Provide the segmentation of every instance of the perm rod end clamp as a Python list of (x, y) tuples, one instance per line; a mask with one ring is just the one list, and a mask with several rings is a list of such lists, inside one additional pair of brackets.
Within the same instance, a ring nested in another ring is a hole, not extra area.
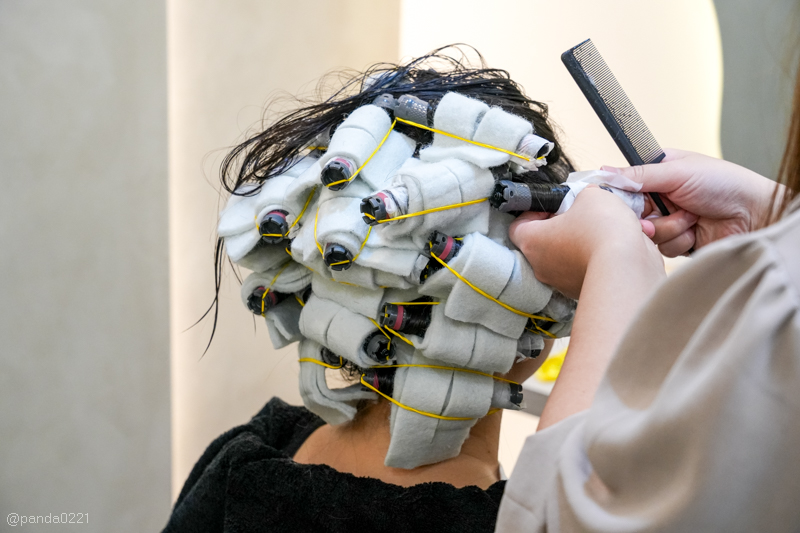
[(390, 94), (382, 94), (375, 98), (372, 104), (383, 109), (392, 117), (397, 106), (397, 100)]
[(438, 231), (434, 231), (429, 238), (428, 252), (434, 254), (440, 259), (446, 263), (456, 255), (462, 246), (460, 242), (455, 240), (454, 238)]
[(262, 304), (264, 311), (267, 311), (279, 303), (278, 295), (274, 292), (269, 290), (262, 286), (260, 286), (253, 290), (253, 292), (248, 296), (247, 303), (248, 309), (253, 313), (260, 316), (262, 313)]
[(288, 212), (281, 210), (274, 210), (267, 213), (261, 221), (259, 225), (259, 229), (261, 233), (261, 240), (267, 244), (277, 244), (284, 240), (289, 228), (286, 218)]
[(379, 363), (385, 363), (391, 361), (394, 357), (396, 343), (390, 343), (390, 340), (379, 331), (375, 331), (364, 341), (364, 351), (369, 358)]
[(377, 194), (363, 199), (360, 205), (360, 209), (364, 222), (371, 226), (375, 226), (382, 220), (388, 219), (389, 217), (384, 200), (380, 195)]
[(507, 180), (501, 180), (497, 182), (489, 200), (490, 204), (502, 212), (516, 212), (529, 210), (532, 204), (530, 187), (523, 183), (519, 183)]
[(523, 400), (523, 390), (522, 385), (514, 383), (510, 383), (510, 402), (515, 405), (520, 407)]
[(320, 357), (323, 362), (333, 366), (341, 365), (341, 358), (326, 347), (321, 347)]
[(353, 257), (352, 253), (343, 246), (336, 243), (328, 243), (325, 248), (324, 255), (324, 263), (333, 270), (339, 271), (349, 269), (352, 264)]
[(355, 164), (343, 158), (336, 157), (330, 160), (322, 170), (320, 178), (322, 184), (331, 190), (336, 191), (344, 189), (349, 184), (355, 168)]

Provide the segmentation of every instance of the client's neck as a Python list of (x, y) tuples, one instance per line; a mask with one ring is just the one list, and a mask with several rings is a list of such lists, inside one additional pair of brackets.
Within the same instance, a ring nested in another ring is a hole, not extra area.
[(351, 423), (338, 426), (325, 425), (313, 433), (300, 448), (294, 458), (295, 462), (310, 464), (326, 464), (341, 472), (351, 473), (360, 477), (373, 477), (389, 483), (405, 486), (434, 481), (446, 482), (459, 487), (475, 485), (485, 489), (499, 480), (498, 448), (501, 416), (500, 412), (479, 420), (471, 430), (470, 435), (464, 443), (458, 456), (432, 465), (423, 466), (410, 470), (388, 467), (383, 464), (390, 440), (389, 427), (390, 404), (384, 400), (363, 409)]

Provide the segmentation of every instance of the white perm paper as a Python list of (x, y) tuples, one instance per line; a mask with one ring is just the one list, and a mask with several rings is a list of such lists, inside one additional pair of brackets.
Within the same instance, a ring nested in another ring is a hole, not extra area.
[(590, 170), (588, 171), (574, 172), (569, 175), (565, 183), (570, 189), (555, 215), (564, 214), (573, 204), (577, 195), (589, 185), (592, 184), (606, 187), (614, 194), (625, 202), (636, 214), (637, 218), (641, 218), (645, 205), (644, 193), (639, 192), (643, 186), (619, 174), (600, 170)]

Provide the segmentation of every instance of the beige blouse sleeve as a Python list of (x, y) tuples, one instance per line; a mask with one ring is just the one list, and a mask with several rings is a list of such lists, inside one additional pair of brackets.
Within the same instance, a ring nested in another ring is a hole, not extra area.
[(727, 239), (699, 252), (695, 260), (664, 283), (631, 327), (611, 363), (591, 408), (529, 437), (507, 486), (499, 515), (497, 532), (546, 531), (629, 532), (652, 531), (723, 532), (788, 531), (800, 528), (800, 318), (798, 314), (800, 271), (800, 212), (795, 212), (778, 224), (749, 235)]

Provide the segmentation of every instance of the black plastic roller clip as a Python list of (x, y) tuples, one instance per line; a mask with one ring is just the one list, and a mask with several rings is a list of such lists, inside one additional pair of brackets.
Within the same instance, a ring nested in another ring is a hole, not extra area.
[(361, 201), (360, 208), (364, 222), (372, 226), (377, 225), (380, 220), (385, 220), (389, 218), (385, 203), (385, 195), (380, 192), (365, 198)]
[(343, 158), (336, 157), (330, 160), (323, 169), (321, 173), (320, 179), (323, 184), (331, 190), (337, 191), (345, 188), (349, 183), (355, 169), (355, 165)]
[(510, 401), (517, 406), (520, 406), (523, 400), (523, 389), (522, 385), (514, 383), (510, 383)]
[(268, 244), (277, 244), (284, 240), (289, 228), (286, 218), (288, 213), (282, 210), (274, 210), (267, 213), (261, 221), (259, 227), (262, 241)]
[(342, 366), (343, 361), (341, 357), (335, 354), (329, 349), (326, 346), (321, 348), (320, 356), (322, 361), (332, 366)]
[(385, 363), (392, 360), (395, 354), (395, 343), (391, 343), (389, 339), (384, 334), (379, 331), (375, 331), (366, 338), (363, 345), (364, 351), (369, 358), (379, 363)]
[(462, 246), (461, 242), (453, 237), (449, 236), (435, 230), (431, 235), (429, 239), (428, 251), (433, 254), (446, 263), (456, 255)]
[(324, 253), (324, 263), (333, 270), (339, 271), (349, 269), (352, 264), (353, 254), (342, 245), (335, 243), (328, 243), (325, 248)]
[[(429, 238), (429, 243), (425, 250), (430, 254), (435, 254), (437, 258), (446, 263), (456, 256), (463, 245), (460, 240), (437, 231), (434, 231)], [(439, 261), (432, 257), (422, 271), (420, 277), (420, 282), (424, 283), (426, 279), (439, 270), (444, 268)]]
[(270, 310), (284, 300), (289, 295), (269, 290), (262, 286), (260, 286), (253, 290), (253, 292), (247, 297), (247, 306), (250, 311), (257, 315), (262, 315), (262, 307), (264, 312)]

